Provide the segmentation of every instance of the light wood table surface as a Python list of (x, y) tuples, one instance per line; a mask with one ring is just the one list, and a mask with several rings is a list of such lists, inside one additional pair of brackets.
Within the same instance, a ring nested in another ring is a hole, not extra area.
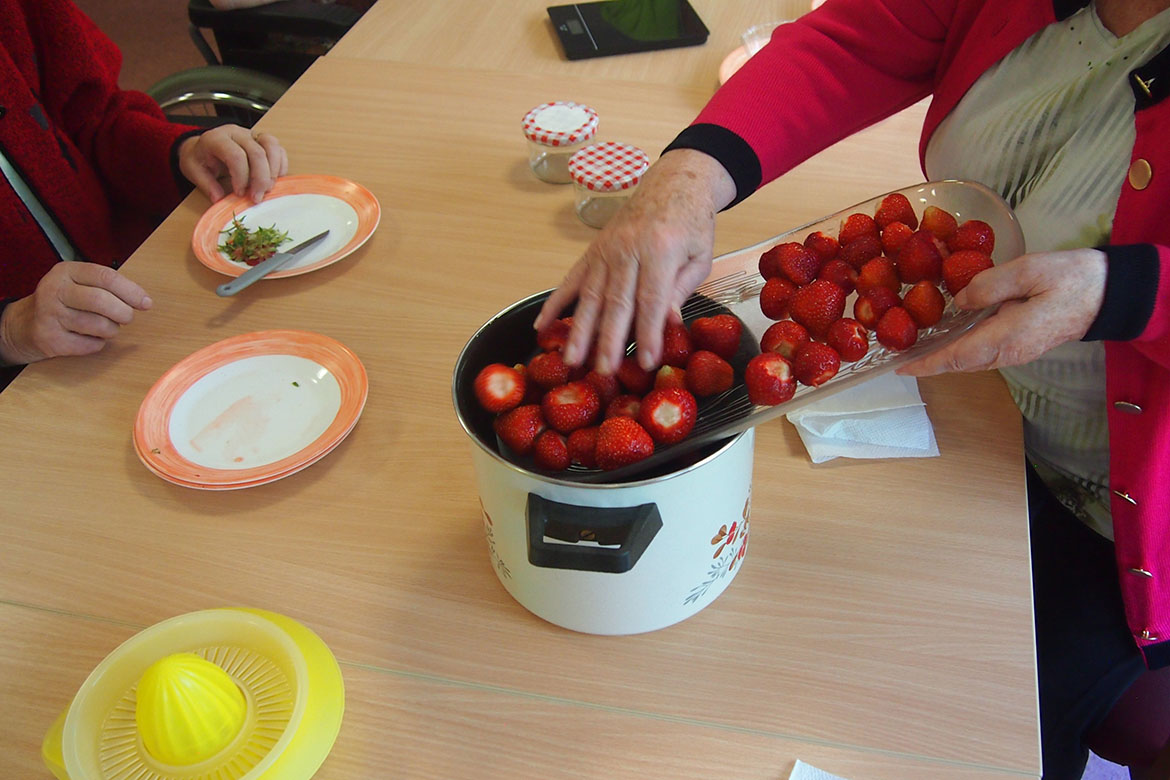
[[(349, 259), (311, 274), (262, 282), (232, 300), (213, 295), (221, 277), (197, 263), (188, 243), (206, 200), (192, 194), (133, 256), (123, 270), (146, 287), (156, 303), (100, 355), (33, 365), (0, 397), (0, 424), (7, 453), (0, 489), (0, 776), (41, 777), (38, 740), (95, 664), (132, 633), (177, 613), (240, 604), (286, 613), (319, 633), (341, 661), (349, 700), (340, 738), (320, 778), (786, 778), (797, 757), (853, 780), (1036, 777), (1039, 760), (1020, 420), (998, 375), (932, 377), (920, 383), (943, 455), (933, 459), (810, 464), (793, 427), (778, 420), (757, 431), (751, 550), (734, 584), (708, 608), (672, 628), (624, 639), (576, 634), (538, 620), (508, 596), (491, 572), (466, 439), (451, 408), (450, 377), (458, 352), (482, 322), (524, 296), (555, 285), (595, 232), (575, 220), (570, 189), (541, 183), (528, 172), (518, 117), (548, 95), (543, 76), (329, 56), (318, 62), (262, 122), (290, 149), (293, 173), (326, 173), (358, 180), (378, 196), (384, 213), (377, 234)], [(189, 353), (223, 338), (268, 328), (298, 328), (332, 336), (356, 351), (370, 375), (369, 403), (350, 437), (319, 463), (278, 483), (215, 494), (173, 486), (149, 474), (133, 453), (130, 434), (138, 406), (155, 380)], [(919, 178), (914, 150), (917, 118), (910, 112), (876, 126), (806, 163), (719, 219), (717, 251), (736, 249)], [(617, 136), (656, 152), (690, 119), (703, 89), (564, 76), (564, 94), (596, 106)]]

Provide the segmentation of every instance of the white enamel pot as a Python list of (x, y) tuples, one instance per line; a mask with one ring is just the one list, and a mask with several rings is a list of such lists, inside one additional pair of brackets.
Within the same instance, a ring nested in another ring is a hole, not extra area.
[(707, 606), (727, 587), (743, 565), (748, 540), (754, 431), (750, 429), (630, 481), (585, 483), (536, 470), (533, 464), (512, 462), (502, 455), (492, 426), (493, 415), (480, 408), (472, 392), (475, 375), (487, 364), (527, 362), (537, 349), (532, 323), (548, 292), (521, 301), (490, 320), (473, 337), (457, 360), (453, 382), (454, 403), (460, 423), (469, 435), (489, 556), (500, 582), (518, 602), (539, 617), (569, 629), (596, 634), (631, 634), (659, 629), (685, 619)]

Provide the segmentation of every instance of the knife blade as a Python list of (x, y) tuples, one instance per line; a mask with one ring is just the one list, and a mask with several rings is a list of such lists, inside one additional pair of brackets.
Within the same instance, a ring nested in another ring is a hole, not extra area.
[(281, 268), (294, 258), (300, 252), (316, 244), (328, 235), (330, 231), (326, 230), (284, 251), (277, 253), (255, 266), (250, 268), (238, 277), (217, 287), (215, 292), (220, 296), (232, 296), (267, 275)]

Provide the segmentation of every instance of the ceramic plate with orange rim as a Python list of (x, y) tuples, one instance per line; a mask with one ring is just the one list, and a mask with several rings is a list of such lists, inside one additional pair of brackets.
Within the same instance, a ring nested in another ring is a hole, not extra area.
[(269, 279), (293, 276), (313, 271), (341, 260), (366, 242), (380, 221), (380, 206), (373, 194), (361, 185), (339, 177), (320, 175), (297, 175), (279, 178), (271, 192), (257, 205), (246, 197), (230, 195), (213, 204), (200, 218), (193, 233), (192, 246), (198, 260), (212, 270), (230, 276), (238, 276), (248, 269), (248, 265), (230, 259), (218, 249), (225, 237), (222, 232), (231, 227), (233, 218), (239, 218), (247, 228), (273, 227), (288, 233), (289, 240), (283, 247), (290, 247), (327, 229), (331, 232), (318, 244), (299, 254), (285, 266), (264, 278)]
[(203, 489), (233, 489), (265, 484), (297, 472), (329, 453), (350, 433), (362, 411), (369, 390), (364, 366), (347, 347), (328, 337), (303, 331), (270, 330), (233, 337), (201, 349), (174, 366), (155, 383), (140, 406), (133, 433), (136, 454), (153, 473), (176, 484)]

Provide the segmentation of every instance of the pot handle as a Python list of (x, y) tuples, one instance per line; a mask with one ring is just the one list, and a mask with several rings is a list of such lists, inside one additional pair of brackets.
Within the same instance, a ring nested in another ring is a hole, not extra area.
[[(621, 573), (631, 570), (663, 525), (657, 506), (652, 503), (629, 507), (604, 508), (579, 506), (552, 501), (530, 492), (527, 499), (528, 561), (535, 566), (600, 572)], [(594, 542), (600, 545), (621, 545), (617, 547), (591, 546), (580, 542)], [(545, 542), (546, 536), (566, 543)]]

